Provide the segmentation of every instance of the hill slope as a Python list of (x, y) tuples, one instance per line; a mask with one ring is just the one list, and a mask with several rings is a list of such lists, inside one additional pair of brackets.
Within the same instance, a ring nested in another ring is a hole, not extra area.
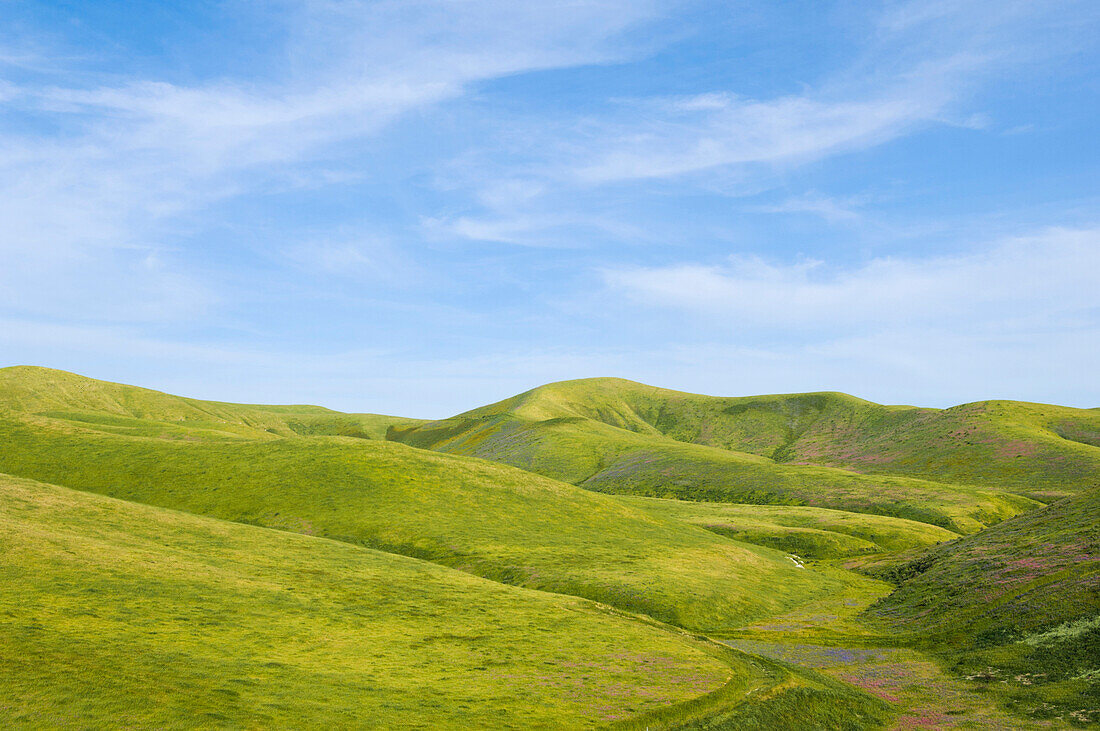
[(959, 538), (958, 534), (929, 524), (897, 518), (802, 506), (751, 505), (676, 500), (627, 496), (620, 496), (620, 500), (644, 509), (681, 520), (738, 540), (783, 550), (805, 559), (835, 559), (876, 554), (907, 552)]
[[(892, 475), (866, 475), (830, 467), (788, 465), (759, 454), (682, 441), (691, 436), (717, 441), (717, 430), (707, 414), (730, 400), (674, 393), (613, 378), (553, 384), (450, 419), (390, 429), (388, 438), (419, 447), (491, 459), (603, 492), (722, 502), (796, 504), (881, 514), (927, 522), (959, 533), (971, 533), (1037, 505), (1033, 500), (996, 490)], [(695, 418), (692, 435), (685, 431)], [(842, 403), (858, 401), (837, 396)]]
[(731, 691), (747, 683), (754, 673), (686, 637), (615, 615), (588, 601), (510, 587), (431, 564), (335, 542), (220, 521), (0, 476), (0, 584), (0, 726), (60, 727), (76, 721), (81, 727), (312, 727), (329, 726), (471, 727), (592, 726), (690, 700), (732, 682)]
[(1100, 723), (1100, 657), (1100, 491), (1089, 491), (959, 540), (937, 546), (895, 575), (903, 580), (898, 589), (871, 609), (870, 616), (950, 657), (956, 670), (1007, 694), (1017, 710), (1041, 716), (1077, 713)]
[(746, 718), (751, 723), (793, 717), (877, 728), (891, 715), (884, 703), (826, 678), (739, 653), (581, 599), (510, 587), (429, 563), (333, 541), (215, 520), (0, 475), (0, 581), (8, 590), (0, 594), (0, 723), (4, 728), (83, 727), (195, 728), (210, 727), (590, 728), (594, 727), (655, 728)]
[(1100, 415), (1098, 411), (1006, 401), (979, 402), (943, 410), (900, 406), (883, 406), (835, 392), (734, 398), (719, 398), (666, 390), (619, 379), (586, 379), (550, 384), (450, 419), (392, 431), (391, 437), (419, 446), (476, 453), (478, 444), (492, 441), (492, 433), (538, 422), (587, 420), (652, 437), (656, 436), (760, 456), (777, 463), (822, 465), (869, 473), (915, 477), (940, 482), (1006, 488), (1044, 500), (1090, 487), (1100, 473)]
[(112, 434), (73, 426), (70, 422), (11, 410), (0, 413), (0, 472), (116, 497), (221, 518), (327, 537), (430, 560), (509, 583), (590, 598), (696, 630), (725, 630), (844, 587), (845, 579), (795, 568), (782, 552), (727, 540), (704, 530), (627, 506), (607, 497), (503, 465), (420, 450), (396, 443), (336, 437), (275, 437), (196, 440)]
[(0, 410), (41, 415), (69, 422), (75, 427), (136, 436), (151, 436), (195, 439), (269, 438), (302, 434), (319, 435), (323, 434), (381, 439), (390, 425), (415, 426), (420, 420), (369, 414), (347, 414), (315, 406), (268, 406), (237, 404), (191, 399), (133, 386), (96, 380), (59, 370), (27, 366), (0, 368)]

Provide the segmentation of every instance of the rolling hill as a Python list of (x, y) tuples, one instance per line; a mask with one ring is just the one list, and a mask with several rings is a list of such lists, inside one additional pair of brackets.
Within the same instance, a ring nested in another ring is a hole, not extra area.
[(752, 505), (673, 500), (628, 496), (621, 496), (621, 500), (632, 505), (693, 524), (739, 541), (772, 547), (810, 560), (833, 559), (914, 551), (958, 538), (958, 534), (937, 526), (898, 518), (800, 506)]
[[(828, 466), (787, 464), (759, 452), (775, 453), (778, 448), (766, 448), (754, 429), (769, 430), (769, 424), (756, 425), (756, 414), (728, 402), (745, 401), (682, 394), (615, 379), (593, 379), (553, 384), (450, 419), (390, 428), (388, 438), (418, 447), (494, 460), (602, 492), (720, 502), (803, 505), (879, 514), (927, 522), (958, 533), (971, 533), (1037, 506), (1040, 502), (1001, 489), (890, 474), (866, 474)], [(819, 401), (835, 409), (852, 407), (894, 410), (836, 394)], [(772, 413), (775, 423), (788, 417)]]
[(299, 435), (332, 435), (381, 440), (390, 426), (415, 426), (420, 420), (369, 414), (347, 414), (316, 406), (277, 406), (236, 404), (184, 398), (148, 389), (92, 379), (64, 371), (30, 366), (0, 367), (0, 411), (40, 415), (78, 427), (125, 435), (212, 440), (237, 438), (266, 439)]
[[(194, 718), (211, 727), (355, 726), (367, 715), (382, 725), (409, 727), (878, 728), (888, 723), (965, 728), (1002, 721), (993, 698), (1026, 727), (1086, 726), (1100, 720), (1100, 411), (1010, 402), (982, 402), (941, 410), (876, 404), (834, 393), (734, 398), (696, 396), (610, 378), (556, 383), (447, 419), (431, 422), (307, 406), (267, 406), (196, 400), (47, 369), (0, 368), (0, 581), (18, 590), (0, 594), (0, 726), (29, 728), (73, 724), (184, 727)], [(958, 717), (936, 709), (934, 699), (949, 686)]]
[[(843, 590), (845, 582), (834, 576), (796, 569), (782, 552), (727, 540), (702, 529), (649, 513), (589, 491), (503, 465), (475, 459), (424, 451), (397, 443), (332, 436), (278, 436), (266, 431), (251, 440), (242, 432), (226, 438), (187, 438), (189, 428), (208, 432), (207, 419), (178, 421), (175, 431), (154, 436), (104, 432), (87, 415), (83, 422), (53, 417), (58, 396), (38, 393), (36, 407), (49, 397), (50, 412), (29, 413), (9, 408), (0, 413), (0, 472), (146, 504), (330, 538), (429, 560), (511, 584), (585, 597), (699, 631), (719, 631), (795, 605), (821, 593)], [(182, 408), (169, 396), (167, 415), (146, 404), (139, 413), (159, 424)], [(111, 401), (152, 403), (157, 400), (145, 391)]]
[[(526, 461), (545, 469), (555, 458), (523, 454), (523, 450), (555, 450), (554, 444), (570, 437), (529, 435), (544, 428), (592, 431), (589, 421), (652, 438), (658, 437), (766, 458), (770, 464), (827, 466), (867, 474), (911, 477), (939, 483), (1009, 490), (1044, 501), (1091, 487), (1100, 470), (1100, 411), (1006, 401), (979, 402), (945, 409), (879, 405), (840, 393), (824, 393), (722, 398), (671, 391), (619, 379), (586, 379), (550, 384), (446, 420), (391, 429), (391, 437), (418, 446), (496, 458), (514, 463)], [(593, 479), (609, 460), (627, 450), (590, 451), (587, 461), (563, 467), (559, 476), (573, 482)]]
[(5, 728), (357, 727), (369, 724), (408, 728), (529, 727), (589, 727), (665, 709), (720, 691), (727, 694), (769, 684), (748, 662), (679, 633), (624, 617), (586, 600), (506, 586), (429, 563), (322, 539), (210, 519), (0, 475), (0, 581), (6, 589), (0, 596), (0, 722)]

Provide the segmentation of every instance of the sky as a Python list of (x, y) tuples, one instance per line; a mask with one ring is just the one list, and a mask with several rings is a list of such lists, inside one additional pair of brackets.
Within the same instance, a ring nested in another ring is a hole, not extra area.
[(1100, 408), (1100, 4), (1092, 0), (759, 1), (565, 0), (237, 0), (0, 2), (0, 365), (41, 365), (200, 398), (265, 403), (318, 403), (335, 409), (440, 418), (555, 380), (614, 375), (669, 388), (725, 396), (830, 390), (883, 402), (942, 407), (995, 397)]

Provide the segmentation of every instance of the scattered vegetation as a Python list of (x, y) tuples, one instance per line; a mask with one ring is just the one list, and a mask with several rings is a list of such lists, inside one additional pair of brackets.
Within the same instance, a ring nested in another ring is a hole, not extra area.
[(1089, 491), (969, 537), (936, 547), (913, 562), (909, 572), (896, 591), (870, 609), (869, 615), (896, 631), (908, 634), (913, 642), (933, 650), (953, 666), (954, 671), (1000, 695), (1016, 711), (1033, 718), (1061, 718), (1078, 724), (1100, 722), (1100, 490)]

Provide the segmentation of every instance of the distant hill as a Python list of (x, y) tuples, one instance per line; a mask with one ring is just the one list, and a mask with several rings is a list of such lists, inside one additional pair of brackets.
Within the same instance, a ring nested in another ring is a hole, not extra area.
[(297, 435), (332, 435), (382, 439), (390, 425), (415, 426), (420, 420), (369, 414), (347, 414), (316, 406), (269, 406), (238, 404), (184, 398), (148, 389), (92, 379), (64, 371), (30, 366), (0, 367), (0, 410), (41, 415), (68, 422), (77, 427), (133, 436), (185, 436), (191, 439), (264, 438)]
[[(388, 438), (419, 447), (495, 460), (603, 492), (721, 502), (806, 505), (886, 515), (922, 521), (960, 533), (972, 533), (1040, 504), (1022, 493), (1043, 498), (1081, 488), (1100, 472), (1100, 450), (1051, 435), (1052, 443), (1078, 460), (1072, 463), (1039, 455), (1031, 462), (1013, 457), (1001, 471), (1007, 475), (1038, 470), (1072, 472), (1076, 481), (1036, 490), (1039, 480), (965, 481), (962, 466), (948, 474), (932, 469), (906, 469), (885, 461), (875, 471), (850, 459), (794, 459), (813, 445), (837, 454), (855, 454), (841, 439), (861, 439), (872, 448), (877, 440), (888, 445), (891, 428), (882, 424), (899, 414), (926, 415), (938, 412), (908, 407), (886, 407), (839, 394), (749, 398), (716, 398), (669, 391), (618, 379), (591, 379), (553, 384), (444, 420), (390, 428)], [(933, 451), (936, 463), (955, 464), (979, 457), (958, 455), (972, 447), (941, 439)]]
[[(1044, 501), (1094, 486), (1100, 474), (1100, 415), (1098, 411), (1009, 401), (985, 401), (944, 409), (881, 405), (836, 392), (729, 398), (711, 397), (662, 389), (620, 379), (600, 378), (553, 383), (446, 420), (393, 429), (390, 437), (419, 446), (517, 462), (528, 460), (541, 467), (540, 457), (521, 454), (536, 439), (527, 434), (533, 426), (597, 429), (583, 422), (593, 422), (650, 437), (659, 437), (766, 458), (771, 464), (827, 466), (864, 473), (913, 477), (936, 482), (1006, 489)], [(591, 451), (583, 475), (578, 464), (568, 466), (561, 475), (572, 482), (594, 479), (607, 457)], [(523, 442), (514, 450), (508, 449), (511, 441)]]
[[(20, 401), (8, 393), (0, 403), (51, 409), (31, 414), (9, 406), (0, 411), (0, 472), (153, 505), (340, 540), (433, 561), (507, 583), (581, 596), (696, 630), (716, 632), (843, 587), (844, 579), (795, 567), (782, 552), (727, 540), (700, 528), (649, 513), (565, 483), (487, 461), (420, 450), (402, 444), (334, 436), (278, 435), (241, 422), (255, 411), (228, 406), (216, 413), (237, 430), (222, 439), (209, 436), (209, 412), (184, 399), (65, 375), (59, 387)], [(91, 406), (149, 415), (151, 422), (130, 415), (124, 429), (103, 429), (104, 413), (86, 410)], [(33, 390), (20, 382), (28, 374), (35, 387), (54, 373), (22, 370), (0, 382), (17, 395)], [(191, 408), (207, 418), (183, 419), (164, 432), (165, 415), (192, 414)], [(82, 408), (83, 422), (72, 418), (74, 406)], [(75, 394), (70, 405), (58, 394)]]

